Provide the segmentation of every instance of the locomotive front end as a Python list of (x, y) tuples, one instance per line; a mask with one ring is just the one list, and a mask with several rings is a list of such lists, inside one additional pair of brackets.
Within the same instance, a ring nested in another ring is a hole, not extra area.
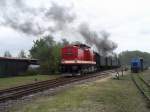
[(61, 70), (62, 74), (73, 75), (80, 75), (84, 73), (87, 73), (91, 71), (94, 71), (94, 65), (96, 65), (96, 64), (93, 51), (87, 46), (83, 44), (80, 44), (76, 45), (70, 45), (66, 46), (61, 49)]

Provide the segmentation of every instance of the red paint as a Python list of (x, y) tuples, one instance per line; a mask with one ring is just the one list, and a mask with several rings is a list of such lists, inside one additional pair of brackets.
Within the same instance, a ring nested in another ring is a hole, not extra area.
[[(66, 47), (62, 48), (61, 53), (62, 61), (61, 59), (62, 64), (64, 64), (63, 62), (69, 61), (73, 63), (71, 63), (70, 64), (75, 64), (78, 62), (78, 64), (95, 64), (95, 57), (93, 52), (90, 47), (87, 46), (83, 44), (79, 44), (78, 45), (74, 45), (64, 46)], [(67, 64), (68, 64), (70, 63), (68, 63), (64, 63)], [(80, 62), (82, 63), (79, 63)], [(83, 63), (84, 62), (86, 63)]]

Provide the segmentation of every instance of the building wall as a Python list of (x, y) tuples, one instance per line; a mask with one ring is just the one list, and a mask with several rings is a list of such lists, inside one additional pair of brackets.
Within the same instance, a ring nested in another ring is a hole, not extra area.
[(17, 75), (26, 71), (27, 70), (29, 65), (28, 61), (16, 60), (0, 60), (0, 76), (10, 76)]

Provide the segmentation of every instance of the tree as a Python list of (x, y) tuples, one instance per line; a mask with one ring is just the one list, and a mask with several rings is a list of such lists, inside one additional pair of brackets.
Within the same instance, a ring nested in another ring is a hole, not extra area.
[(5, 51), (4, 53), (4, 57), (12, 57), (11, 53), (9, 51)]
[(18, 55), (19, 58), (26, 58), (26, 55), (24, 50), (21, 50)]
[(121, 59), (121, 64), (124, 65), (128, 65), (129, 66), (132, 59), (133, 58), (140, 57), (138, 58), (143, 58), (144, 60), (144, 65), (149, 66), (150, 66), (150, 53), (138, 51), (123, 51), (125, 52), (121, 52), (119, 55), (120, 61)]
[(34, 41), (34, 44), (30, 51), (30, 54), (32, 58), (35, 58), (40, 60), (40, 71), (45, 74), (51, 73), (55, 73), (58, 72), (60, 59), (60, 48), (62, 47), (62, 43), (54, 41), (52, 36), (47, 36), (38, 40)]

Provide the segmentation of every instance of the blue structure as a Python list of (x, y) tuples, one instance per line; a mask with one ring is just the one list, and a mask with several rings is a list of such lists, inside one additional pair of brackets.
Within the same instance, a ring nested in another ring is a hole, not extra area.
[(131, 61), (131, 72), (136, 73), (141, 72), (139, 71), (143, 71), (143, 59), (141, 58), (133, 58)]

